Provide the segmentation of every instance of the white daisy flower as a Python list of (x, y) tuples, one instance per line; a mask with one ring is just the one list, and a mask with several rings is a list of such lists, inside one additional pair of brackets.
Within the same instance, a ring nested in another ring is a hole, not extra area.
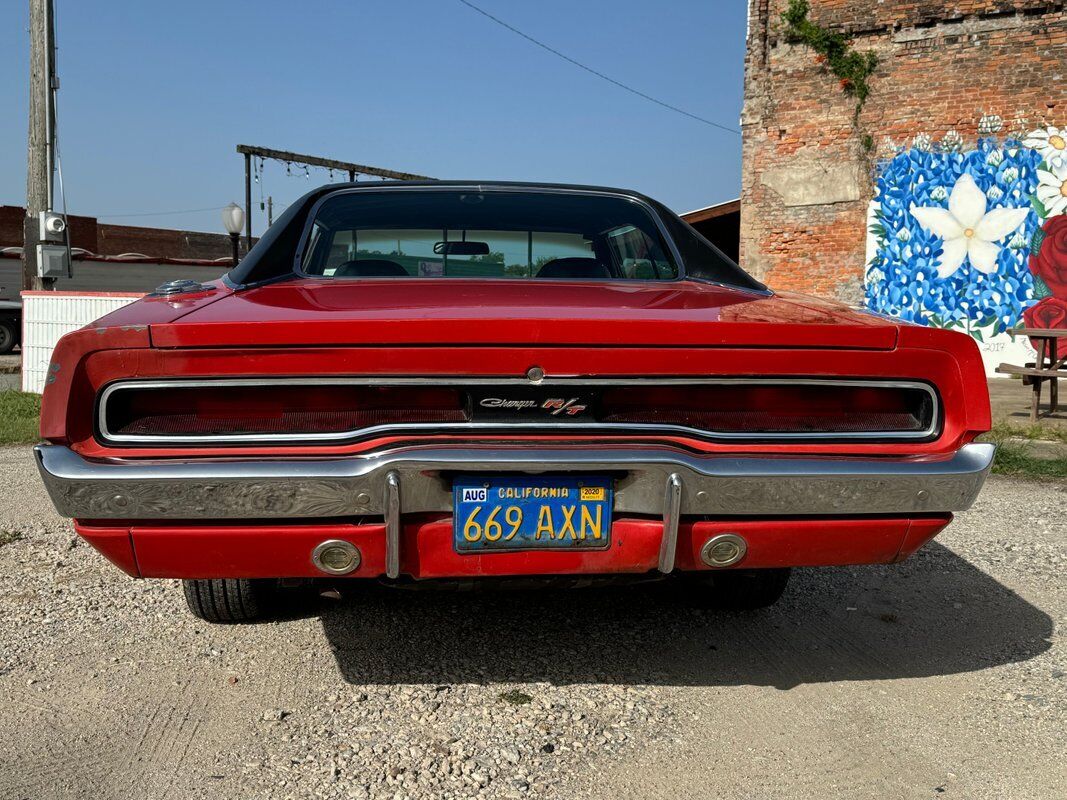
[(1049, 127), (1045, 129), (1038, 129), (1029, 133), (1023, 142), (1024, 146), (1036, 150), (1050, 167), (1056, 168), (1067, 166), (1067, 129), (1061, 129), (1054, 127)]
[(1046, 209), (1048, 218), (1067, 213), (1067, 159), (1064, 159), (1060, 166), (1055, 166), (1048, 162), (1050, 169), (1037, 169), (1038, 184), (1035, 192), (1038, 199)]
[(926, 230), (943, 239), (942, 255), (937, 267), (939, 277), (945, 278), (955, 273), (967, 258), (976, 269), (985, 274), (995, 272), (997, 257), (1001, 248), (996, 242), (1006, 237), (1022, 224), (1029, 212), (1029, 208), (1001, 207), (987, 211), (987, 198), (969, 174), (965, 173), (956, 182), (949, 197), (949, 208), (911, 206), (911, 213)]

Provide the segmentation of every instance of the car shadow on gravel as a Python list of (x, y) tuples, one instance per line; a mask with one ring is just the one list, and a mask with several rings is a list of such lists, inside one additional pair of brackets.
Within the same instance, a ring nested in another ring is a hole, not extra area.
[(428, 591), (375, 587), (358, 590), (321, 611), (322, 624), (345, 680), (356, 684), (532, 682), (691, 685), (767, 685), (785, 689), (806, 683), (920, 677), (967, 672), (1032, 658), (1048, 649), (1054, 626), (1051, 617), (943, 546), (933, 542), (902, 565), (796, 570), (784, 597), (775, 607), (759, 612), (735, 613), (704, 609), (671, 584), (655, 583), (612, 588), (522, 591)]

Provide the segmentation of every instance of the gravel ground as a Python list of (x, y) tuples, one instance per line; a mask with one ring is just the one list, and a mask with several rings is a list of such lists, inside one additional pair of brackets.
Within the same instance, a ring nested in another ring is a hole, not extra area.
[(442, 593), (371, 589), (326, 602), (316, 613), (276, 623), (238, 627), (210, 627), (185, 613), (178, 582), (129, 580), (74, 537), (67, 523), (51, 513), (27, 448), (0, 448), (0, 584), (0, 798), (241, 798), (658, 797), (1065, 798), (1067, 668), (1062, 633), (1067, 558), (1066, 487), (993, 478), (975, 508), (903, 566), (799, 571), (780, 605), (765, 613), (731, 614), (701, 611), (664, 586), (543, 592)]

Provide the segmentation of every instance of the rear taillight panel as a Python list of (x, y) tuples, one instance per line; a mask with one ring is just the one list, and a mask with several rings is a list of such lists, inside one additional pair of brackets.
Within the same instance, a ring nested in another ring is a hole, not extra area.
[(774, 441), (923, 441), (935, 438), (940, 428), (940, 401), (931, 385), (915, 381), (797, 378), (588, 378), (560, 379), (533, 383), (506, 379), (396, 378), (284, 378), (127, 381), (110, 384), (98, 397), (95, 434), (104, 443), (136, 446), (263, 443), (286, 444), (352, 441), (389, 433), (422, 434), (525, 432), (566, 434), (580, 431), (616, 435), (682, 434), (711, 440)]
[(99, 430), (105, 440), (124, 441), (219, 438), (291, 438), (298, 441), (320, 437), (333, 438), (366, 428), (402, 424), (455, 423), (468, 420), (463, 394), (456, 388), (426, 388), (349, 385), (216, 383), (192, 383), (167, 385), (123, 384), (104, 394), (98, 416)]
[(612, 423), (665, 424), (730, 435), (863, 435), (883, 433), (922, 435), (932, 433), (935, 422), (936, 395), (925, 385), (860, 384), (816, 382), (775, 383), (728, 383), (686, 386), (613, 387), (601, 396), (602, 421)]

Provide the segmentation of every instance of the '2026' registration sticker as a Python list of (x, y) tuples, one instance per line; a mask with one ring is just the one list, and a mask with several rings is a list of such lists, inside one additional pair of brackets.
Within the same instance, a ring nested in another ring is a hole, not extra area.
[(578, 475), (556, 476), (508, 475), (504, 476), (460, 476), (453, 483), (454, 547), (459, 552), (481, 552), (489, 550), (568, 549), (602, 549), (610, 544), (612, 497), (612, 480), (605, 476)]

